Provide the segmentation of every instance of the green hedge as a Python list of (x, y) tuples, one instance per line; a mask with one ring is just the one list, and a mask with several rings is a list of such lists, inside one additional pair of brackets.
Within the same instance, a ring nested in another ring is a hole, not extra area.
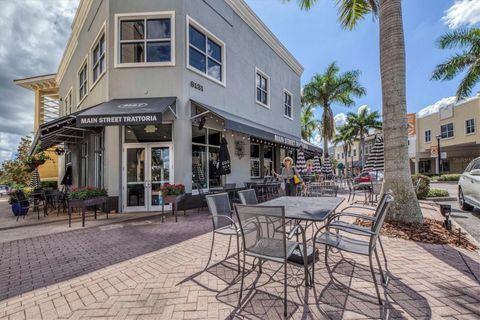
[(416, 190), (417, 198), (421, 200), (426, 198), (428, 196), (430, 188), (430, 178), (424, 175), (419, 174), (413, 175), (412, 176), (412, 180), (414, 187), (417, 187), (418, 180), (421, 183), (419, 184), (417, 189)]
[(441, 175), (438, 179), (438, 181), (458, 181), (461, 175), (462, 174), (444, 174), (446, 175)]
[(433, 189), (433, 188), (429, 190), (428, 197), (448, 197), (449, 195), (448, 191), (443, 189)]

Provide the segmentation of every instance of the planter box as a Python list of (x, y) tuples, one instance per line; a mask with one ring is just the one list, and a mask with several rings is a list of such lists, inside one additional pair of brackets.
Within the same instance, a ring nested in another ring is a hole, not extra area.
[(186, 194), (182, 194), (180, 195), (169, 195), (163, 196), (162, 209), (162, 223), (164, 220), (164, 205), (167, 204), (171, 204), (172, 206), (172, 210), (175, 217), (175, 222), (179, 221), (178, 220), (177, 214), (178, 208), (178, 203), (182, 200), (185, 195)]
[[(82, 227), (86, 226), (85, 225), (85, 218), (86, 208), (94, 206), (95, 208), (95, 218), (96, 220), (97, 207), (106, 205), (108, 201), (108, 197), (96, 197), (98, 198), (93, 198), (84, 200), (74, 199), (68, 201), (69, 224), (69, 227), (71, 227), (71, 209), (76, 208), (81, 209), (82, 211)], [(108, 211), (106, 212), (107, 216), (107, 220), (108, 218)]]

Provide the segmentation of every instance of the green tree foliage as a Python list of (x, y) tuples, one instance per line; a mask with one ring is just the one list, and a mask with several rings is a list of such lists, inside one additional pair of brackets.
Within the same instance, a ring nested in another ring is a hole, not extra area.
[(0, 164), (0, 181), (1, 183), (10, 185), (14, 187), (23, 187), (28, 185), (30, 181), (31, 177), (31, 170), (27, 164), (28, 160), (30, 159), (29, 155), (29, 151), (32, 142), (31, 137), (27, 136), (26, 137), (22, 137), (18, 147), (16, 157), (12, 160), (6, 160)]

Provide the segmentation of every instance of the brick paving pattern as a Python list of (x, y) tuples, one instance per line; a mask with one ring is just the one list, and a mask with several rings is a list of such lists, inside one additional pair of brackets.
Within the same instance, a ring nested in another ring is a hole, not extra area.
[[(255, 284), (255, 291), (250, 285), (243, 294), (249, 298), (242, 308), (237, 308), (239, 286), (234, 257), (223, 263), (218, 263), (226, 252), (227, 238), (220, 238), (215, 248), (217, 262), (203, 272), (210, 247), (211, 233), (193, 236), (202, 224), (207, 231), (211, 226), (205, 215), (193, 215), (176, 223), (135, 225), (114, 229), (104, 235), (95, 228), (78, 233), (66, 233), (74, 240), (65, 240), (64, 246), (76, 251), (89, 250), (91, 255), (107, 256), (69, 261), (59, 266), (62, 255), (48, 253), (49, 248), (60, 250), (59, 238), (49, 238), (40, 253), (23, 249), (29, 253), (32, 266), (44, 255), (58, 258), (45, 258), (53, 272), (68, 274), (67, 280), (0, 301), (0, 319), (235, 319), (283, 319), (283, 290), (281, 269), (269, 280), (268, 274), (273, 274), (280, 266), (266, 262), (263, 274), (253, 271), (248, 273), (246, 285)], [(329, 256), (330, 273), (326, 268), (321, 254), (316, 269), (315, 290), (306, 290), (302, 284), (303, 269), (289, 266), (289, 318), (296, 319), (473, 319), (480, 319), (480, 260), (478, 252), (467, 252), (448, 246), (421, 244), (398, 239), (385, 238), (384, 243), (392, 278), (386, 290), (387, 305), (381, 308), (377, 303), (374, 288), (366, 258), (345, 254), (334, 253)], [(114, 262), (117, 255), (128, 259), (128, 249), (147, 253), (128, 260), (99, 269), (102, 261)], [(78, 263), (86, 270), (83, 275), (74, 278), (71, 268)], [(174, 245), (156, 242), (157, 249), (149, 243), (166, 233), (162, 240)], [(189, 233), (189, 240), (181, 242), (178, 233)], [(96, 271), (87, 273), (92, 264)]]

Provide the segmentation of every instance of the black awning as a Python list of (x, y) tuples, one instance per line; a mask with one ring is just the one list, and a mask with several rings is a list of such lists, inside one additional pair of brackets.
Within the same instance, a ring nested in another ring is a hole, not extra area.
[(81, 141), (84, 137), (85, 132), (90, 130), (76, 127), (76, 117), (79, 112), (78, 112), (65, 116), (40, 125), (36, 133), (30, 150), (30, 154), (42, 151), (54, 146), (64, 143), (75, 143)]
[(242, 118), (217, 108), (206, 105), (193, 100), (190, 100), (193, 104), (215, 114), (224, 120), (224, 125), (225, 129), (239, 132), (258, 138), (265, 140), (276, 142), (280, 144), (296, 147), (303, 146), (304, 149), (316, 152), (322, 152), (322, 149), (310, 143), (304, 141), (299, 138), (283, 133), (275, 129), (264, 126), (244, 118)]
[(160, 98), (146, 98), (124, 99), (115, 99), (98, 105), (79, 113), (77, 116), (76, 127), (98, 127), (122, 125), (141, 125), (158, 124), (162, 122), (162, 116), (165, 111), (170, 110), (175, 114), (173, 109), (176, 101), (176, 97), (164, 97)]

